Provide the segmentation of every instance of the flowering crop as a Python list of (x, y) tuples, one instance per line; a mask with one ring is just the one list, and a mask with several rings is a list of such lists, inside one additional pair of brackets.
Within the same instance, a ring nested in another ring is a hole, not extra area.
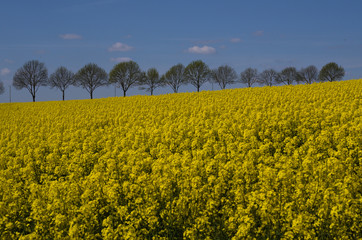
[(6, 239), (203, 239), (362, 239), (362, 163), (362, 79), (350, 81), (291, 86), (254, 88), (161, 95), (74, 101), (0, 104), (0, 239)]

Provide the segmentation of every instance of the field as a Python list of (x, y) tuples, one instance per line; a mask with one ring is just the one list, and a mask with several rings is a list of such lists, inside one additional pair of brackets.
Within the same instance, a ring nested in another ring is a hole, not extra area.
[(362, 79), (349, 81), (291, 86), (254, 88), (147, 96), (54, 102), (0, 104), (0, 239), (239, 239), (362, 239)]

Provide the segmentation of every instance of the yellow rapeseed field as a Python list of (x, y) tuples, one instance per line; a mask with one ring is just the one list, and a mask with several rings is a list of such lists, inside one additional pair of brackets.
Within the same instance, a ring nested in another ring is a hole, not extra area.
[(339, 82), (277, 87), (269, 87), (173, 94), (157, 96), (140, 96), (76, 101), (0, 104), (0, 239), (294, 239), (362, 239), (362, 79)]

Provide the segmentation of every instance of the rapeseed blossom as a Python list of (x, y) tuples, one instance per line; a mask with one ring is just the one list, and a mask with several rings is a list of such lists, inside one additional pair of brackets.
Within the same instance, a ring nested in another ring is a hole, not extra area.
[(254, 88), (172, 94), (151, 97), (143, 96), (74, 101), (0, 104), (0, 239), (217, 239), (357, 239), (362, 237), (361, 177), (362, 135), (362, 79), (349, 81), (291, 86)]

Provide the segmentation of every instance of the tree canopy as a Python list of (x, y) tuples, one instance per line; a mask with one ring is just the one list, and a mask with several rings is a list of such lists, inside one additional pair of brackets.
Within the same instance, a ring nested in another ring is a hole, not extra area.
[(187, 83), (187, 80), (184, 73), (185, 72), (185, 68), (184, 65), (180, 64), (179, 64), (172, 66), (161, 78), (164, 83), (172, 88), (175, 94), (176, 93), (178, 92), (180, 86)]
[(297, 82), (303, 82), (309, 84), (313, 83), (313, 82), (317, 81), (318, 77), (318, 69), (313, 65), (311, 65), (305, 68), (302, 68), (297, 74), (297, 79), (296, 77)]
[(141, 85), (140, 89), (148, 91), (152, 96), (154, 91), (157, 87), (159, 87), (163, 85), (163, 83), (156, 68), (150, 68), (144, 75), (141, 79), (139, 83)]
[(335, 62), (331, 62), (322, 67), (321, 71), (320, 71), (318, 79), (321, 81), (329, 81), (329, 82), (341, 80), (344, 76), (345, 75), (345, 71), (343, 67), (342, 66), (338, 66)]
[(221, 89), (225, 89), (228, 84), (233, 84), (237, 78), (237, 75), (234, 69), (231, 67), (227, 65), (225, 65), (218, 67), (218, 68), (211, 71), (211, 77), (214, 82), (219, 84), (219, 85)]
[(189, 83), (196, 87), (197, 91), (198, 92), (199, 92), (202, 85), (206, 82), (207, 82), (210, 75), (210, 70), (208, 66), (202, 61), (201, 60), (197, 60), (192, 62), (185, 68), (185, 76), (186, 78)]
[(53, 88), (54, 87), (58, 89), (62, 92), (62, 100), (64, 100), (65, 96), (65, 91), (67, 88), (75, 83), (74, 73), (62, 66), (55, 71), (55, 72), (50, 75), (49, 82), (49, 86)]
[(110, 83), (114, 83), (123, 89), (123, 95), (125, 98), (127, 90), (134, 85), (135, 85), (141, 81), (144, 76), (144, 75), (139, 66), (136, 62), (132, 61), (127, 61), (129, 62), (122, 62), (114, 66), (110, 73), (110, 77), (109, 81)]
[(103, 86), (108, 85), (108, 76), (105, 70), (94, 63), (89, 63), (79, 70), (75, 76), (75, 85), (80, 86), (87, 90), (90, 95), (90, 98), (93, 99), (93, 93), (96, 88)]
[(272, 86), (276, 79), (278, 74), (277, 73), (274, 69), (266, 69), (268, 70), (264, 70), (259, 76), (259, 78), (258, 80), (260, 84), (268, 86)]
[(257, 69), (253, 68), (248, 68), (241, 72), (240, 77), (240, 82), (245, 84), (249, 87), (253, 87), (251, 86), (258, 81), (258, 73)]
[[(179, 63), (173, 66), (165, 73), (161, 76), (156, 68), (150, 68), (147, 72), (143, 72), (138, 64), (133, 61), (122, 62), (115, 65), (108, 75), (106, 71), (102, 68), (93, 63), (89, 63), (82, 68), (75, 74), (63, 66), (57, 68), (55, 72), (51, 74), (49, 78), (47, 69), (44, 64), (36, 60), (32, 60), (25, 63), (13, 76), (13, 86), (17, 89), (21, 89), (26, 88), (31, 94), (35, 102), (35, 96), (40, 86), (48, 86), (52, 88), (58, 88), (62, 93), (62, 99), (65, 100), (65, 90), (70, 86), (82, 87), (88, 91), (92, 100), (93, 93), (96, 88), (110, 84), (115, 84), (115, 87), (120, 87), (123, 91), (123, 96), (126, 96), (127, 91), (133, 86), (137, 86), (153, 95), (156, 88), (169, 85), (175, 94), (179, 91), (180, 86), (188, 84), (195, 86), (198, 93), (204, 83), (208, 82), (213, 83), (218, 83), (221, 89), (225, 89), (227, 85), (239, 82), (251, 87), (256, 83), (267, 86), (271, 86), (275, 83), (289, 85), (303, 82), (309, 84), (318, 81), (334, 81), (341, 80), (345, 74), (344, 68), (333, 62), (326, 64), (320, 71), (313, 65), (303, 68), (297, 71), (295, 67), (287, 67), (278, 73), (273, 69), (267, 69), (259, 74), (257, 69), (250, 67), (241, 72), (238, 79), (237, 74), (233, 68), (227, 65), (223, 65), (211, 70), (206, 63), (201, 60), (196, 60), (185, 66)], [(0, 95), (4, 90), (4, 86), (0, 82)]]
[(46, 86), (48, 83), (48, 73), (47, 69), (44, 64), (36, 60), (32, 60), (27, 62), (22, 66), (22, 67), (18, 69), (13, 78), (13, 86), (17, 89), (21, 89), (26, 88), (32, 96), (33, 100), (33, 102), (35, 102), (36, 94), (40, 86)]
[(288, 67), (284, 69), (279, 73), (278, 74), (275, 80), (276, 80), (277, 83), (282, 83), (287, 85), (291, 85), (292, 84), (296, 81), (297, 75), (297, 71), (295, 67)]

